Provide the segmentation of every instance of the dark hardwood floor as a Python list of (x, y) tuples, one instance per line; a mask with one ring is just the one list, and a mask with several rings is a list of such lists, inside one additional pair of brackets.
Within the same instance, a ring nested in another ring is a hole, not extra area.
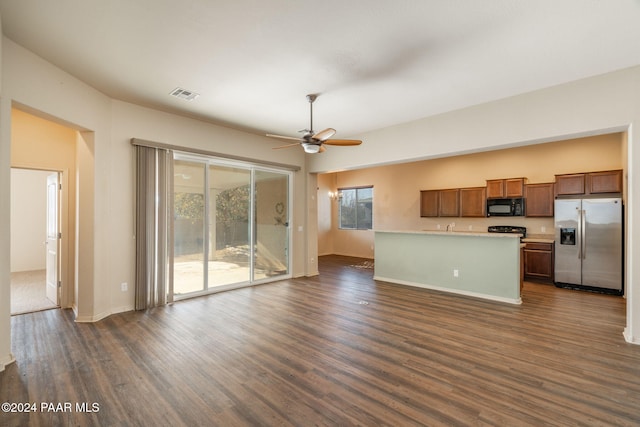
[[(326, 425), (404, 426), (409, 425), (485, 425), (512, 426), (531, 425), (636, 426), (640, 424), (640, 347), (625, 343), (622, 334), (626, 319), (624, 298), (555, 288), (549, 285), (525, 283), (521, 307), (374, 281), (362, 259), (328, 256), (320, 258), (321, 276), (288, 280), (184, 301), (150, 311), (117, 314), (94, 324), (75, 324), (71, 311), (53, 310), (12, 317), (12, 345), (17, 361), (0, 374), (0, 402), (37, 403), (36, 414), (0, 413), (1, 426), (97, 425), (103, 426), (196, 425), (245, 426), (272, 425), (295, 426)], [(78, 411), (77, 404), (94, 412)]]

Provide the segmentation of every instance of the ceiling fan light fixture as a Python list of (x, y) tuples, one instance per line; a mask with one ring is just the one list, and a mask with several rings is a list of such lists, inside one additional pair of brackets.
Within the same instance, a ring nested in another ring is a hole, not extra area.
[(310, 154), (314, 154), (319, 152), (320, 150), (320, 145), (308, 143), (307, 144), (306, 142), (301, 144), (305, 152)]

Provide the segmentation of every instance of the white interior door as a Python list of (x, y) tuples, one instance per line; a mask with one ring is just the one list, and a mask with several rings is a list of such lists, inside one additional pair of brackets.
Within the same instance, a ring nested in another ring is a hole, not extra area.
[(46, 297), (58, 306), (58, 298), (59, 256), (59, 220), (58, 216), (59, 196), (59, 173), (53, 173), (47, 177), (47, 188), (46, 239)]

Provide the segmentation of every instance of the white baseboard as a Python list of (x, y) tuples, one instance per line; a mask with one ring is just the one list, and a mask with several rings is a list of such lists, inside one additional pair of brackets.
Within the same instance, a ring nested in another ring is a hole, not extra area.
[(96, 322), (102, 320), (110, 315), (124, 312), (133, 311), (134, 307), (129, 305), (115, 308), (110, 311), (91, 316), (83, 315), (85, 316), (78, 316), (77, 306), (73, 305), (72, 309), (73, 309), (75, 317), (75, 323), (91, 323)]
[(76, 315), (75, 323), (91, 323), (96, 322), (105, 318), (112, 314), (111, 312), (104, 312), (96, 315), (88, 316), (87, 315), (81, 316)]
[(625, 327), (623, 331), (623, 336), (626, 342), (637, 345), (640, 345), (640, 338), (634, 337), (628, 327)]
[(517, 305), (523, 304), (521, 298), (514, 299), (485, 294), (464, 290), (454, 289), (438, 286), (401, 280), (377, 276), (374, 275), (374, 280), (382, 281), (386, 282), (417, 287), (440, 291), (450, 293), (467, 296), (489, 300)]
[(0, 360), (0, 372), (4, 371), (6, 366), (10, 364), (15, 362), (15, 358), (12, 353), (10, 353), (4, 357)]

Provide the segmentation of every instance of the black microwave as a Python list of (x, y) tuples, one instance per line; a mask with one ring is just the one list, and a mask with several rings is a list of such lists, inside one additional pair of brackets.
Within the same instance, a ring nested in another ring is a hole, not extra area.
[(487, 217), (496, 216), (525, 216), (525, 198), (505, 198), (503, 199), (487, 199)]

